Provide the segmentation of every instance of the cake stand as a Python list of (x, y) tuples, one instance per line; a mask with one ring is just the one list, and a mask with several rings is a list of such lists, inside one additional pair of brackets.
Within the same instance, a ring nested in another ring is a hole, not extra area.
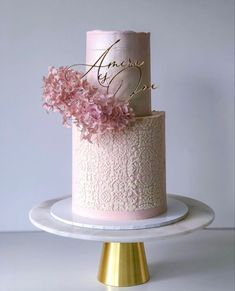
[(205, 227), (213, 221), (214, 217), (214, 212), (210, 207), (200, 201), (184, 196), (168, 194), (168, 196), (176, 199), (186, 204), (189, 210), (187, 216), (181, 220), (165, 226), (142, 229), (124, 230), (114, 230), (96, 229), (71, 225), (60, 221), (54, 218), (51, 214), (51, 207), (63, 198), (54, 199), (46, 201), (35, 207), (30, 211), (29, 216), (32, 223), (37, 227), (47, 232), (57, 235), (66, 237), (86, 240), (99, 241), (103, 241), (103, 247), (98, 274), (98, 280), (103, 283), (110, 286), (117, 286), (122, 287), (143, 284), (149, 280), (149, 275), (144, 246), (145, 241), (167, 238), (178, 235), (186, 234)]

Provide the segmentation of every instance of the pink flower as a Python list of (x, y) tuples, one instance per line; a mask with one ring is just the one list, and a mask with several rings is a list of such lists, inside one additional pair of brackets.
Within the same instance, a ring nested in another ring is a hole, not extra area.
[(74, 70), (64, 67), (57, 69), (53, 67), (49, 67), (48, 73), (47, 77), (43, 77), (44, 85), (43, 98), (44, 102), (43, 107), (48, 111), (57, 111), (61, 113), (63, 118), (63, 124), (67, 126), (71, 126), (71, 121), (73, 120), (81, 130), (82, 138), (91, 141), (92, 136), (100, 136), (107, 132), (114, 131), (120, 131), (127, 127), (134, 119), (134, 112), (128, 102), (119, 100), (112, 95), (101, 93), (84, 79), (82, 79), (82, 74)]

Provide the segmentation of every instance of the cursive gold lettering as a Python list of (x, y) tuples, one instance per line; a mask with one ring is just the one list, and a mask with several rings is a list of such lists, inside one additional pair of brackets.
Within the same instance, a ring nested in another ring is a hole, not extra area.
[[(157, 88), (154, 83), (150, 85), (148, 84), (142, 84), (142, 66), (144, 65), (144, 61), (136, 60), (132, 60), (129, 58), (128, 60), (124, 60), (119, 63), (115, 61), (115, 60), (106, 64), (105, 63), (106, 58), (108, 54), (113, 47), (120, 42), (120, 39), (116, 40), (111, 46), (107, 48), (93, 64), (76, 64), (69, 67), (70, 68), (76, 66), (85, 66), (89, 68), (83, 75), (82, 78), (88, 75), (93, 69), (97, 68), (97, 80), (100, 86), (106, 89), (106, 92), (109, 93), (110, 87), (119, 75), (120, 78), (120, 74), (127, 70), (133, 70), (137, 73), (136, 84), (134, 84), (134, 90), (128, 95), (130, 96), (129, 100), (141, 92), (148, 90)], [(114, 96), (120, 90), (125, 80), (120, 79), (120, 82), (115, 91)], [(117, 72), (110, 74), (109, 71), (110, 68), (118, 68)], [(101, 68), (107, 68), (107, 71), (105, 73), (101, 73)]]

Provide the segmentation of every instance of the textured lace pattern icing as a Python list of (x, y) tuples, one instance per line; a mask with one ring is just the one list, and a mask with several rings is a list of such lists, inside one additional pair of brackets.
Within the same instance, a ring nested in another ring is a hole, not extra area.
[(151, 116), (138, 118), (133, 126), (120, 133), (110, 134), (103, 136), (99, 142), (90, 143), (85, 140), (80, 140), (80, 134), (78, 129), (74, 125), (73, 130), (73, 209), (76, 213), (76, 208), (81, 208), (109, 211), (132, 211), (152, 208), (157, 207), (165, 209), (166, 204), (165, 159), (165, 116), (164, 112), (155, 112)]

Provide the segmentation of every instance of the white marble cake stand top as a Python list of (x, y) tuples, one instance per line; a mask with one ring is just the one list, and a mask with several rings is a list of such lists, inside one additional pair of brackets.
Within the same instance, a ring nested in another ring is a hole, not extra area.
[(94, 229), (70, 225), (59, 221), (52, 217), (50, 213), (51, 206), (58, 201), (62, 198), (45, 201), (31, 210), (29, 216), (32, 223), (37, 227), (47, 232), (66, 237), (88, 240), (110, 242), (142, 242), (150, 240), (166, 238), (168, 237), (185, 234), (207, 226), (214, 220), (214, 212), (209, 206), (197, 200), (187, 197), (176, 195), (168, 194), (168, 197), (172, 197), (181, 201), (187, 205), (189, 209), (187, 216), (181, 221), (165, 226), (154, 228), (130, 230), (108, 230)]
[(146, 219), (131, 220), (119, 221), (113, 221), (91, 218), (84, 217), (76, 215), (72, 212), (72, 200), (71, 196), (60, 200), (52, 205), (50, 213), (56, 219), (64, 223), (76, 226), (107, 230), (123, 230), (144, 229), (148, 228), (159, 227), (171, 224), (176, 222), (182, 219), (186, 216), (188, 212), (188, 208), (186, 204), (179, 200), (175, 198), (169, 197), (167, 199), (167, 211), (164, 213), (158, 216)]

